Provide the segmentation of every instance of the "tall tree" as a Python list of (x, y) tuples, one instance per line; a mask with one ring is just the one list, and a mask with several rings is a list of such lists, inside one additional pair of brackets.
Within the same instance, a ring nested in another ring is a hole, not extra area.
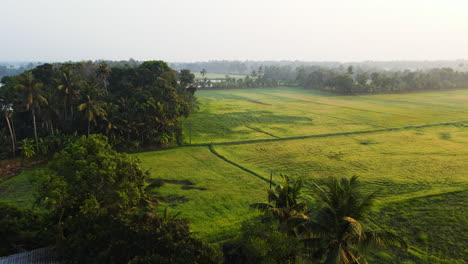
[(308, 209), (306, 203), (297, 201), (303, 183), (301, 179), (297, 180), (291, 180), (287, 175), (281, 175), (282, 179), (282, 184), (276, 186), (275, 189), (270, 189), (267, 191), (268, 195), (268, 203), (257, 203), (250, 205), (253, 207), (258, 209), (263, 212), (271, 214), (278, 220), (279, 226), (279, 231), (288, 236), (295, 236), (294, 223), (293, 219), (295, 220), (298, 218), (303, 219), (307, 219), (306, 213)]
[(57, 89), (64, 91), (64, 102), (63, 100), (64, 108), (64, 115), (67, 120), (67, 113), (69, 108), (71, 117), (73, 120), (74, 106), (74, 102), (78, 99), (80, 95), (79, 91), (80, 87), (80, 80), (77, 74), (73, 70), (68, 67), (64, 67), (60, 69), (60, 78), (55, 80), (58, 84)]
[(12, 145), (12, 152), (13, 158), (15, 157), (16, 149), (16, 140), (14, 134), (14, 128), (12, 122), (9, 121), (12, 119), (12, 114), (13, 112), (10, 105), (2, 105), (2, 111), (4, 115), (10, 134), (11, 141)]
[(200, 73), (204, 78), (207, 73), (206, 69), (204, 67), (200, 72)]
[(377, 192), (365, 195), (359, 190), (362, 186), (358, 180), (358, 176), (354, 176), (349, 179), (345, 178), (339, 179), (334, 178), (330, 180), (322, 186), (315, 185), (317, 193), (322, 203), (321, 207), (315, 220), (308, 219), (305, 225), (307, 232), (305, 241), (313, 251), (313, 258), (316, 260), (323, 260), (325, 264), (351, 264), (366, 263), (364, 257), (361, 253), (361, 249), (371, 247), (386, 247), (392, 245), (407, 249), (407, 244), (402, 238), (392, 232), (385, 230), (371, 230), (369, 225), (366, 229), (366, 224), (375, 223), (369, 216), (369, 212), (374, 204)]
[(181, 87), (185, 89), (186, 88), (194, 82), (195, 76), (194, 74), (189, 71), (191, 70), (183, 69), (180, 71), (179, 78)]
[(110, 78), (111, 71), (107, 64), (104, 62), (102, 62), (97, 65), (96, 73), (96, 77), (103, 83), (103, 87), (107, 90), (109, 82), (108, 81), (109, 76)]
[(91, 122), (93, 122), (95, 126), (97, 124), (96, 118), (104, 118), (107, 114), (105, 110), (104, 111), (105, 103), (101, 101), (96, 101), (92, 100), (90, 96), (87, 96), (87, 100), (83, 103), (78, 106), (78, 110), (80, 111), (84, 111), (87, 119), (88, 125), (87, 132), (88, 138), (90, 134), (90, 130)]
[(42, 94), (42, 90), (43, 84), (35, 80), (33, 74), (29, 71), (19, 76), (19, 83), (14, 87), (18, 90), (24, 92), (25, 99), (24, 104), (27, 110), (31, 111), (32, 116), (33, 120), (34, 133), (36, 146), (36, 151), (39, 152), (39, 147), (37, 131), (36, 120), (36, 111), (39, 110), (41, 105), (48, 103), (46, 98)]

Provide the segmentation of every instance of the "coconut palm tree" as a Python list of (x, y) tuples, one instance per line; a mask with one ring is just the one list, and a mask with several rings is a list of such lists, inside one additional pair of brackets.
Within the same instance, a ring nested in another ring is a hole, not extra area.
[(111, 71), (108, 66), (105, 62), (102, 62), (98, 64), (96, 70), (96, 77), (100, 80), (102, 81), (104, 89), (107, 90), (108, 84), (108, 79), (111, 73)]
[(11, 141), (12, 145), (12, 152), (13, 158), (15, 158), (16, 148), (16, 139), (14, 133), (14, 128), (12, 122), (10, 122), (10, 119), (12, 119), (12, 113), (13, 113), (12, 109), (12, 105), (4, 104), (2, 104), (2, 111), (4, 115), (10, 134)]
[(282, 184), (278, 185), (273, 189), (268, 189), (268, 203), (257, 203), (250, 205), (253, 207), (258, 209), (263, 212), (273, 215), (279, 221), (279, 231), (288, 236), (296, 236), (294, 225), (297, 219), (307, 219), (306, 213), (308, 209), (306, 203), (297, 201), (303, 182), (301, 179), (297, 180), (291, 180), (287, 175), (281, 175), (282, 179)]
[(55, 80), (58, 84), (57, 89), (64, 91), (64, 111), (65, 121), (67, 118), (67, 110), (70, 109), (71, 119), (73, 119), (73, 111), (74, 105), (73, 107), (74, 101), (80, 98), (80, 81), (76, 74), (70, 69), (65, 67), (65, 68), (61, 69), (60, 78)]
[(87, 119), (88, 123), (87, 134), (89, 138), (90, 132), (90, 126), (92, 121), (95, 125), (97, 125), (96, 118), (105, 118), (107, 114), (105, 110), (104, 109), (104, 102), (92, 100), (90, 96), (87, 96), (87, 100), (83, 103), (78, 106), (78, 109), (81, 113), (81, 111), (85, 111), (85, 115)]
[(200, 72), (200, 74), (204, 77), (207, 73), (206, 69), (204, 67)]
[(27, 72), (19, 76), (19, 83), (14, 88), (18, 90), (24, 92), (25, 100), (25, 104), (26, 110), (32, 111), (31, 112), (33, 119), (34, 134), (35, 138), (36, 146), (36, 151), (39, 152), (39, 150), (36, 121), (36, 111), (40, 110), (40, 106), (48, 103), (46, 98), (42, 94), (43, 84), (36, 81), (32, 73), (31, 72)]
[(380, 229), (376, 230), (370, 230), (369, 223), (377, 224), (369, 217), (369, 212), (374, 203), (377, 193), (375, 192), (365, 196), (360, 189), (362, 186), (358, 180), (358, 176), (354, 176), (349, 179), (345, 178), (339, 179), (332, 179), (322, 186), (315, 184), (317, 192), (322, 204), (317, 216), (314, 220), (308, 219), (303, 226), (307, 232), (304, 232), (306, 245), (311, 249), (311, 257), (317, 261), (323, 260), (325, 264), (351, 264), (366, 263), (364, 256), (362, 254), (363, 250), (370, 247), (387, 247), (392, 245), (407, 249), (407, 244), (402, 238), (392, 232)]

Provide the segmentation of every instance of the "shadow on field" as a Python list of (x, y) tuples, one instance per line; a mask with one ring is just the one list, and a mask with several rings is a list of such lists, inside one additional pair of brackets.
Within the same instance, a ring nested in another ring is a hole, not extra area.
[[(312, 119), (310, 118), (299, 116), (281, 115), (277, 115), (272, 112), (266, 111), (231, 112), (218, 114), (206, 111), (204, 112), (200, 112), (198, 118), (192, 119), (193, 128), (193, 132), (210, 135), (236, 135), (234, 134), (243, 135), (249, 134), (252, 132), (248, 130), (235, 130), (236, 128), (244, 126), (249, 127), (265, 124), (266, 125), (273, 125), (278, 124), (293, 125), (299, 123), (310, 125), (312, 125)], [(277, 129), (276, 127), (271, 129)]]

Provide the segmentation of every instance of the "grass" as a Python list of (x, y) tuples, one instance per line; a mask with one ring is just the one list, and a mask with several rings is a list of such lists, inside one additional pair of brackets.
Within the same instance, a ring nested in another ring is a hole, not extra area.
[[(363, 181), (367, 182), (376, 188), (381, 186), (386, 194), (386, 199), (398, 199), (463, 189), (468, 187), (468, 172), (466, 172), (466, 163), (468, 159), (468, 127), (443, 126), (418, 129), (411, 129), (398, 131), (294, 140), (234, 145), (220, 145), (215, 147), (218, 152), (226, 158), (251, 170), (265, 177), (273, 170), (274, 180), (278, 180), (280, 173), (308, 179), (321, 179), (332, 176), (346, 176), (359, 175)], [(453, 136), (450, 141), (440, 138), (439, 133), (449, 133)], [(419, 191), (402, 192), (401, 187), (407, 191), (411, 185)]]
[(338, 96), (304, 89), (281, 87), (276, 88), (241, 89), (233, 90), (204, 90), (196, 92), (200, 103), (200, 110), (185, 121), (185, 143), (190, 141), (188, 132), (191, 126), (191, 143), (211, 143), (269, 138), (279, 138), (330, 133), (371, 130), (401, 127), (412, 125), (422, 125), (448, 122), (467, 121), (468, 117), (468, 90), (452, 91), (440, 93), (436, 92), (398, 95), (347, 96)]
[[(386, 203), (374, 217), (380, 222), (388, 223), (388, 227), (396, 231), (406, 237), (411, 247), (408, 255), (398, 251), (394, 251), (393, 254), (399, 261), (413, 261), (413, 263), (466, 263), (468, 238), (466, 229), (468, 225), (468, 216), (466, 212), (466, 202), (468, 198), (468, 191), (455, 192), (410, 199), (403, 201)], [(376, 264), (381, 262), (378, 256), (375, 256)]]
[(2, 202), (11, 203), (21, 207), (31, 208), (35, 200), (34, 193), (35, 189), (33, 183), (36, 177), (35, 171), (42, 169), (40, 167), (38, 168), (28, 169), (24, 170), (18, 175), (0, 184), (0, 201)]
[(250, 203), (262, 201), (268, 184), (237, 167), (218, 158), (205, 147), (193, 147), (191, 148), (180, 148), (163, 151), (134, 154), (142, 161), (142, 169), (150, 171), (150, 177), (154, 179), (177, 180), (187, 180), (194, 184), (189, 187), (200, 188), (184, 190), (180, 184), (165, 184), (161, 187), (153, 190), (157, 194), (174, 199), (175, 201), (163, 204), (162, 207), (168, 206), (174, 212), (182, 212), (181, 217), (188, 219), (194, 232), (198, 232), (201, 237), (210, 242), (219, 242), (232, 237), (234, 233), (238, 231), (241, 222), (257, 214), (258, 213), (248, 207)]
[[(278, 182), (280, 173), (305, 178), (305, 189), (302, 196), (313, 208), (314, 198), (311, 182), (323, 180), (330, 176), (338, 177), (358, 175), (367, 187), (367, 191), (381, 190), (379, 203), (373, 215), (381, 225), (402, 234), (409, 240), (411, 248), (409, 253), (394, 251), (372, 254), (370, 263), (466, 263), (467, 225), (466, 203), (468, 191), (468, 104), (468, 91), (433, 92), (401, 95), (339, 96), (296, 88), (278, 87), (270, 89), (206, 90), (197, 92), (201, 109), (185, 121), (185, 142), (189, 142), (190, 121), (192, 143), (201, 145), (133, 154), (141, 159), (143, 169), (150, 171), (151, 180), (165, 180), (162, 187), (149, 190), (167, 198), (161, 209), (168, 206), (171, 212), (182, 212), (182, 216), (190, 221), (192, 229), (201, 237), (209, 242), (218, 243), (231, 239), (239, 230), (241, 222), (257, 214), (248, 204), (266, 200), (267, 180), (273, 171), (273, 181)], [(32, 202), (32, 186), (29, 179), (35, 170), (26, 170), (18, 176), (0, 184), (0, 199), (26, 206)], [(183, 184), (170, 181), (188, 181)], [(264, 140), (260, 142), (249, 142), (249, 140)]]

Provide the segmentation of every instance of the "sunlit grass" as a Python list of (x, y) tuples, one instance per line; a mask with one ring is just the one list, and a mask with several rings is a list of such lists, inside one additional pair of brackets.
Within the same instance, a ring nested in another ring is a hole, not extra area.
[(207, 143), (258, 139), (276, 137), (285, 137), (381, 129), (402, 127), (410, 125), (419, 125), (450, 122), (467, 121), (468, 117), (467, 90), (396, 95), (346, 96), (340, 96), (298, 88), (279, 87), (274, 89), (268, 88), (228, 90), (204, 90), (196, 92), (200, 103), (200, 111), (192, 115), (185, 123), (185, 143), (190, 141), (190, 126), (191, 128), (191, 143)]
[(198, 232), (200, 236), (212, 242), (218, 242), (231, 237), (237, 232), (241, 222), (257, 214), (258, 213), (248, 207), (250, 203), (263, 201), (264, 191), (268, 186), (265, 182), (218, 158), (209, 151), (207, 147), (189, 147), (160, 151), (135, 154), (142, 162), (142, 168), (149, 171), (152, 179), (179, 180), (187, 180), (193, 183), (190, 187), (199, 188), (203, 190), (196, 189), (182, 190), (183, 185), (166, 183), (161, 187), (152, 190), (159, 195), (177, 200), (170, 203), (163, 203), (161, 207), (169, 206), (171, 212), (182, 212), (181, 217), (188, 219), (194, 232)]

